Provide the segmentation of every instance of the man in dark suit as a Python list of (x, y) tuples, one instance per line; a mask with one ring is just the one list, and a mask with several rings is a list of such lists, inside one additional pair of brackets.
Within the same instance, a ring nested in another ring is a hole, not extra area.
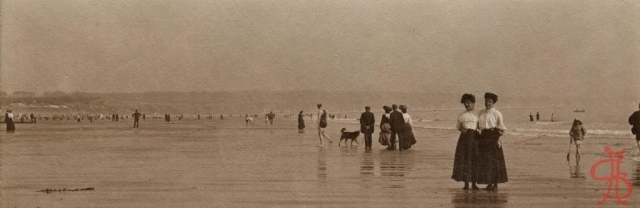
[(365, 108), (365, 112), (362, 113), (360, 118), (361, 130), (360, 130), (364, 135), (365, 145), (365, 149), (371, 149), (372, 143), (372, 135), (374, 131), (375, 120), (374, 115), (371, 111), (370, 113), (370, 108), (371, 107), (367, 106)]
[(139, 121), (139, 117), (140, 118), (142, 114), (139, 113), (138, 110), (134, 110), (136, 111), (132, 114), (132, 116), (134, 119), (134, 127), (132, 128), (138, 128)]
[[(390, 143), (389, 147), (386, 149), (390, 150), (394, 150), (395, 148), (395, 143), (397, 137), (399, 142), (402, 141), (398, 136), (398, 132), (400, 132), (404, 130), (404, 118), (402, 112), (398, 109), (398, 105), (394, 104), (392, 106), (392, 111), (390, 115), (391, 136)], [(402, 144), (398, 144), (401, 146), (402, 148)]]

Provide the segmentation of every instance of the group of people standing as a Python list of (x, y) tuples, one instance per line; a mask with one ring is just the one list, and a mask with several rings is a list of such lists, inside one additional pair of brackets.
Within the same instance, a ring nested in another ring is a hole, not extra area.
[[(398, 105), (394, 104), (391, 106), (382, 106), (385, 112), (382, 116), (379, 126), (381, 130), (379, 140), (380, 144), (387, 145), (387, 150), (396, 150), (396, 140), (400, 151), (410, 149), (412, 145), (416, 144), (417, 142), (413, 133), (412, 128), (413, 123), (411, 117), (408, 113), (408, 107), (405, 105)], [(361, 125), (368, 125), (361, 120)]]
[[(540, 115), (538, 111), (535, 116), (536, 122), (539, 122), (540, 118)], [(530, 122), (534, 122), (534, 117), (532, 113), (530, 112), (529, 118)], [(554, 115), (552, 112), (550, 119), (551, 122), (554, 122), (555, 120)]]
[[(380, 137), (379, 141), (382, 145), (386, 145), (388, 150), (392, 150), (396, 149), (396, 143), (398, 143), (398, 150), (406, 150), (411, 148), (411, 146), (417, 142), (413, 133), (411, 116), (407, 112), (408, 108), (404, 105), (399, 105), (393, 104), (392, 107), (386, 106), (382, 106), (386, 113), (382, 115), (380, 126)], [(360, 122), (360, 132), (364, 134), (365, 149), (372, 149), (372, 136), (375, 131), (374, 129), (375, 123), (375, 117), (369, 106), (365, 106), (365, 112), (361, 113)], [(319, 146), (324, 146), (324, 140), (330, 141), (328, 143), (333, 143), (330, 137), (326, 134), (325, 130), (328, 125), (327, 118), (327, 113), (323, 108), (322, 104), (317, 104), (318, 112), (318, 134), (320, 143)], [(303, 110), (298, 113), (298, 128), (300, 133), (303, 133), (305, 127)]]
[(485, 190), (494, 191), (498, 189), (498, 183), (506, 183), (508, 180), (504, 155), (500, 138), (506, 129), (501, 112), (494, 108), (494, 104), (498, 101), (498, 95), (488, 92), (484, 94), (485, 104), (485, 108), (478, 113), (475, 111), (475, 96), (471, 94), (464, 94), (460, 101), (464, 106), (466, 111), (459, 114), (457, 121), (457, 129), (461, 132), (458, 141), (456, 149), (452, 177), (455, 181), (463, 181), (465, 184), (463, 189), (468, 190), (470, 182), (473, 190), (479, 190), (476, 184), (487, 184)]

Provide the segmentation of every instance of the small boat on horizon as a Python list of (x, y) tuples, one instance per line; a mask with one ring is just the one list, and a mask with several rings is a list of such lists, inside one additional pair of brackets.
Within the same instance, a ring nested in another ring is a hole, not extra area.
[(582, 113), (580, 112), (585, 112), (585, 110), (583, 109), (576, 109), (572, 112)]

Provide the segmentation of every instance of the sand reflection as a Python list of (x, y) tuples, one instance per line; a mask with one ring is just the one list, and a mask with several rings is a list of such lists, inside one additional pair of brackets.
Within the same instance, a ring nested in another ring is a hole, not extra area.
[(366, 188), (368, 189), (373, 188), (371, 182), (375, 176), (375, 163), (372, 156), (372, 151), (370, 150), (365, 150), (365, 151), (362, 156), (362, 160), (360, 164), (360, 181), (364, 183), (362, 183), (362, 188)]
[(586, 177), (585, 173), (582, 172), (581, 169), (579, 160), (575, 160), (575, 165), (571, 164), (571, 162), (569, 162), (570, 178), (585, 179)]
[(636, 162), (635, 169), (633, 173), (631, 173), (631, 177), (629, 179), (634, 187), (640, 187), (640, 162)]
[(384, 188), (405, 188), (405, 177), (411, 170), (413, 163), (413, 152), (409, 151), (399, 152), (382, 150), (379, 157), (380, 165), (380, 173), (383, 178), (383, 181), (390, 182), (383, 185)]
[(509, 197), (508, 193), (499, 192), (473, 191), (466, 191), (455, 189), (453, 192), (451, 201), (455, 207), (505, 207)]
[(326, 154), (323, 149), (324, 148), (319, 148), (318, 153), (318, 160), (317, 158), (318, 163), (317, 172), (317, 179), (323, 182), (327, 182), (326, 181), (328, 174), (326, 162)]

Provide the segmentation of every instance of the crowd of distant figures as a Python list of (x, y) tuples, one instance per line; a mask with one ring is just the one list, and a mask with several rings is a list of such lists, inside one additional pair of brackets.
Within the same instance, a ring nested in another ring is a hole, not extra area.
[[(37, 123), (37, 121), (61, 121), (65, 120), (74, 121), (81, 120), (79, 121), (89, 120), (87, 121), (105, 120), (118, 121), (121, 119), (129, 119), (133, 117), (127, 114), (74, 114), (48, 114), (18, 113), (13, 116), (14, 122), (23, 123)], [(226, 115), (222, 114), (196, 114), (191, 117), (198, 120), (207, 119), (211, 120), (216, 119), (224, 120), (224, 118), (240, 117), (247, 118), (258, 118), (259, 114), (230, 114)], [(151, 115), (142, 114), (141, 119), (146, 120), (147, 118), (154, 119), (163, 118), (169, 122), (172, 117), (181, 121), (185, 116), (182, 114), (176, 114), (172, 115), (167, 113), (162, 116), (157, 114)], [(348, 118), (348, 115), (334, 114), (328, 114), (328, 117), (332, 119), (343, 118)], [(284, 114), (281, 118), (295, 118), (297, 114)], [(4, 121), (6, 115), (0, 115), (0, 121)], [(306, 114), (303, 116), (313, 118), (314, 114)], [(270, 117), (275, 119), (275, 113)], [(265, 114), (265, 117), (269, 118), (269, 114)]]

